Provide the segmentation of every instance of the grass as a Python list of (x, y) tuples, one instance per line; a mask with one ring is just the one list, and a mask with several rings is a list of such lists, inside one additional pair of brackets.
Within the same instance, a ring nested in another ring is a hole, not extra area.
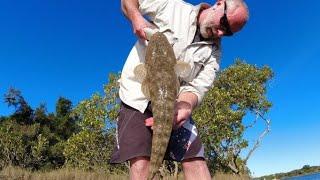
[[(86, 172), (81, 170), (71, 169), (65, 169), (67, 168), (52, 171), (48, 172), (31, 172), (21, 168), (15, 167), (5, 167), (0, 173), (0, 180), (126, 180), (130, 177), (126, 174), (106, 174), (103, 172), (99, 173), (97, 172)], [(251, 179), (247, 176), (242, 176), (226, 174), (218, 173), (212, 178), (215, 180), (244, 180)], [(163, 180), (173, 180), (176, 179), (172, 176), (166, 176)], [(183, 176), (181, 173), (178, 177), (179, 180), (183, 180)]]
[(3, 169), (0, 173), (0, 179), (3, 180), (110, 180), (123, 180), (128, 179), (128, 175), (123, 174), (123, 175), (109, 175), (102, 172), (103, 173), (93, 172), (86, 172), (81, 170), (71, 169), (63, 168), (65, 169), (60, 169), (48, 172), (31, 172), (21, 168), (15, 167), (8, 167)]

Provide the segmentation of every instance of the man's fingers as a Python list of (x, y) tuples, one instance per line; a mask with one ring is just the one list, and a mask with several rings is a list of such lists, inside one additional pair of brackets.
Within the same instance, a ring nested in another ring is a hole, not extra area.
[(146, 40), (146, 35), (144, 31), (142, 30), (144, 29), (141, 29), (136, 32), (136, 33), (138, 37), (144, 40)]
[(181, 127), (186, 121), (185, 119), (178, 122), (175, 122), (173, 126), (174, 131), (175, 130)]
[(153, 126), (153, 121), (154, 123), (153, 117), (149, 117), (151, 118), (147, 118), (145, 121), (145, 125), (148, 126)]
[(146, 40), (146, 36), (144, 31), (141, 29), (137, 30), (136, 31), (135, 29), (134, 34), (136, 34), (137, 37), (141, 39)]
[(183, 120), (178, 123), (178, 127), (180, 128), (186, 121), (186, 119)]

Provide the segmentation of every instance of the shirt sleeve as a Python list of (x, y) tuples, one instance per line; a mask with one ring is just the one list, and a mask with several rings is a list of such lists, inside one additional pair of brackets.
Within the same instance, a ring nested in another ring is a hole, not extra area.
[(163, 9), (164, 9), (167, 4), (168, 4), (168, 0), (139, 0), (139, 8), (140, 12), (144, 15), (146, 15), (152, 19), (150, 20), (153, 20), (157, 14), (159, 12)]
[(220, 54), (220, 50), (216, 49), (212, 51), (212, 53), (208, 60), (204, 63), (202, 68), (196, 77), (190, 82), (185, 83), (185, 84), (180, 87), (180, 92), (178, 93), (187, 92), (191, 92), (198, 96), (198, 106), (200, 105), (206, 92), (212, 87), (217, 71), (219, 71)]

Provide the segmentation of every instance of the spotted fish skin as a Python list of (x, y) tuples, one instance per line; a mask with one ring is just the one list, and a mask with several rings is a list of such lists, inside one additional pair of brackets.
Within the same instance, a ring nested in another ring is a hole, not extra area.
[(161, 33), (157, 32), (151, 38), (147, 47), (146, 52), (145, 64), (146, 74), (145, 78), (142, 84), (143, 91), (149, 96), (151, 102), (154, 122), (153, 127), (152, 147), (150, 161), (150, 166), (148, 179), (150, 180), (154, 178), (162, 164), (171, 134), (174, 116), (175, 112), (174, 107), (179, 88), (179, 81), (175, 71), (175, 66), (177, 63), (172, 47), (165, 36)]

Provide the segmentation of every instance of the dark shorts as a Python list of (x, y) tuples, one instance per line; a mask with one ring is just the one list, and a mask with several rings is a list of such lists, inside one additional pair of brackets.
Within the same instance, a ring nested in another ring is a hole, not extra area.
[[(118, 119), (117, 126), (116, 140), (117, 142), (110, 161), (112, 163), (121, 163), (136, 157), (142, 157), (140, 156), (150, 157), (151, 153), (152, 131), (150, 127), (145, 126), (145, 119), (152, 117), (152, 113), (149, 105), (147, 110), (143, 113), (123, 103), (122, 103)], [(183, 126), (176, 130), (173, 130), (169, 143), (166, 154), (165, 159), (170, 160), (179, 161), (179, 162), (185, 159), (193, 158), (197, 157), (204, 158), (204, 150), (203, 146), (199, 137), (193, 120), (190, 117)]]

